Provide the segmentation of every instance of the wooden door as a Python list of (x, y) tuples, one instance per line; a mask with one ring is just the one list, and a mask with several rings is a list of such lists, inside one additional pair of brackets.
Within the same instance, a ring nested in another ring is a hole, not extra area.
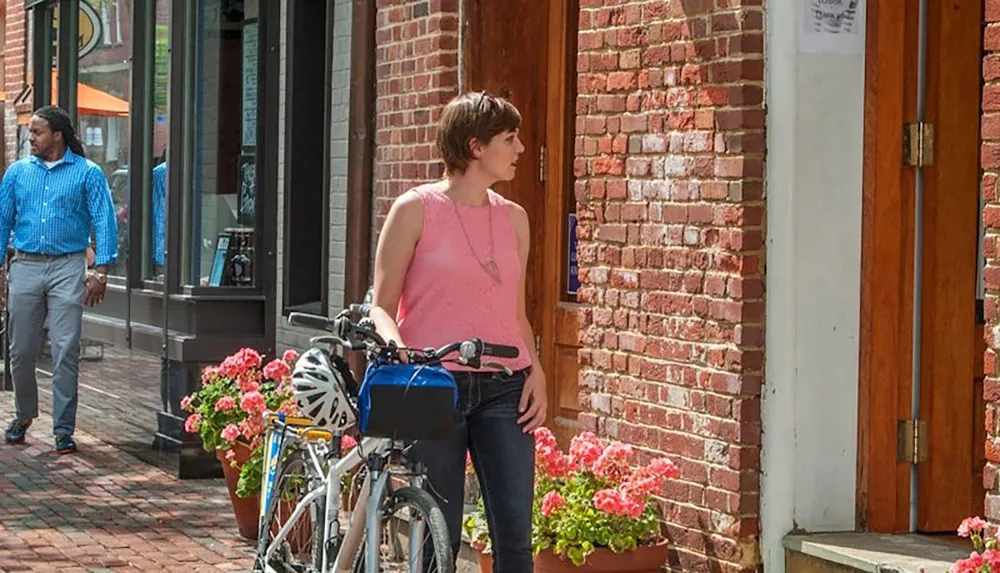
[(541, 247), (545, 239), (545, 187), (540, 175), (541, 149), (545, 142), (547, 69), (543, 55), (546, 51), (547, 25), (546, 3), (538, 0), (464, 0), (464, 91), (480, 91), (486, 89), (493, 95), (509, 94), (508, 98), (523, 114), (519, 135), (526, 149), (518, 162), (517, 176), (510, 182), (497, 184), (494, 190), (525, 208), (530, 221), (532, 236), (526, 291), (526, 303), (529, 319), (538, 334), (542, 321), (543, 283), (541, 269), (544, 264)]
[[(924, 532), (952, 532), (963, 518), (983, 511), (982, 471), (984, 439), (980, 347), (977, 343), (976, 297), (981, 71), (982, 6), (979, 0), (929, 2), (925, 23), (926, 51), (926, 83), (921, 95), (918, 79), (918, 54), (921, 32), (918, 3), (869, 0), (866, 63), (866, 95), (862, 270), (858, 496), (859, 526), (869, 531), (902, 532), (909, 530), (910, 465), (898, 457), (898, 422), (911, 417), (914, 314), (915, 202), (918, 173), (923, 177), (921, 304), (919, 373), (920, 401), (919, 420), (925, 423), (927, 458), (917, 466), (917, 529)], [(918, 121), (918, 99), (925, 100), (925, 121), (934, 127), (933, 159), (920, 169), (903, 164), (904, 125)]]
[[(956, 0), (927, 3), (927, 54), (926, 121), (935, 126), (933, 163), (925, 169), (924, 229), (920, 418), (927, 422), (928, 461), (919, 465), (918, 530), (926, 532), (952, 532), (964, 518), (982, 512), (983, 498), (973, 507), (974, 491), (982, 489), (975, 487), (974, 450), (976, 412), (975, 407), (976, 297), (979, 176), (979, 136), (982, 3), (978, 0)], [(983, 441), (975, 445), (981, 451)]]
[(548, 381), (549, 426), (565, 446), (576, 429), (576, 418), (579, 411), (577, 347), (579, 330), (574, 298), (567, 294), (569, 239), (569, 213), (576, 211), (572, 188), (572, 152), (575, 69), (576, 0), (465, 0), (463, 25), (464, 91), (490, 90), (493, 94), (506, 94), (522, 113), (521, 137), (526, 149), (519, 162), (518, 175), (513, 182), (497, 185), (497, 191), (526, 208), (532, 227), (532, 246), (528, 268), (526, 304)]

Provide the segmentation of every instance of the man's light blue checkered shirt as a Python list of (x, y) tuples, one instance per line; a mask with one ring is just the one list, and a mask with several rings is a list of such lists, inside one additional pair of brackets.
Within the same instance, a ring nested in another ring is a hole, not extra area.
[[(40, 159), (34, 156), (20, 160), (9, 167), (0, 183), (0, 243), (6, 243), (13, 228), (13, 248), (26, 253), (57, 255), (84, 252), (90, 244), (91, 229), (96, 237), (96, 251), (95, 266), (113, 265), (117, 257), (117, 225), (114, 207), (107, 181), (100, 167), (95, 163), (67, 149), (62, 160), (50, 168)], [(0, 262), (5, 258), (5, 249), (0, 249)]]

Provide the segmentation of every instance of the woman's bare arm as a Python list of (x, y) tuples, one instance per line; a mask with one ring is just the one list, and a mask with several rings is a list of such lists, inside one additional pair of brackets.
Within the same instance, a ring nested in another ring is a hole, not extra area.
[(411, 191), (400, 196), (391, 207), (378, 240), (374, 265), (374, 297), (369, 317), (374, 321), (378, 333), (387, 341), (394, 341), (399, 347), (404, 345), (395, 319), (405, 277), (422, 230), (422, 207), (420, 199), (416, 192)]

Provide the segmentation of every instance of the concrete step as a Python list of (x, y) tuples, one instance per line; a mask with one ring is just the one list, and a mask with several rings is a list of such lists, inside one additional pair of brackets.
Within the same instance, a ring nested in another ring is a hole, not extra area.
[(952, 538), (944, 539), (915, 534), (848, 533), (801, 534), (789, 535), (784, 540), (787, 573), (946, 573), (954, 561), (968, 557), (972, 549), (971, 543), (964, 544)]

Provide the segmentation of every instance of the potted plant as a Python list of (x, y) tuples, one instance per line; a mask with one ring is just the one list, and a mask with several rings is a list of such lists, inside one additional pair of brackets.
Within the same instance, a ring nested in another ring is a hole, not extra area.
[[(534, 432), (536, 465), (532, 534), (536, 573), (553, 573), (565, 571), (614, 571), (640, 573), (657, 573), (666, 560), (665, 549), (666, 541), (661, 532), (659, 507), (651, 498), (661, 491), (666, 480), (679, 476), (678, 468), (667, 458), (656, 458), (643, 465), (634, 464), (632, 447), (618, 442), (605, 443), (588, 431), (572, 437), (569, 455), (561, 451), (552, 432), (543, 427)], [(481, 503), (467, 516), (463, 524), (473, 546), (480, 554), (481, 572), (490, 571), (491, 564), (484, 564), (484, 558), (493, 553)]]
[(470, 545), (477, 553), (480, 573), (489, 573), (493, 571), (492, 547), (486, 519), (483, 499), (480, 496), (474, 508), (463, 520), (463, 530), (469, 538)]
[(182, 400), (181, 407), (190, 413), (185, 423), (185, 431), (199, 434), (206, 451), (214, 451), (222, 464), (224, 474), (240, 533), (248, 539), (256, 539), (259, 510), (258, 495), (261, 487), (264, 431), (263, 414), (267, 411), (298, 415), (298, 409), (294, 400), (291, 384), (291, 368), (298, 356), (293, 350), (286, 351), (283, 356), (264, 365), (262, 356), (253, 349), (244, 348), (227, 358), (219, 365), (202, 369), (202, 387)]
[(963, 520), (957, 531), (959, 536), (971, 539), (974, 549), (968, 558), (960, 559), (953, 563), (950, 569), (950, 573), (991, 573), (1000, 569), (1000, 552), (997, 548), (998, 540), (994, 537), (986, 537), (987, 522), (979, 517), (970, 517)]

